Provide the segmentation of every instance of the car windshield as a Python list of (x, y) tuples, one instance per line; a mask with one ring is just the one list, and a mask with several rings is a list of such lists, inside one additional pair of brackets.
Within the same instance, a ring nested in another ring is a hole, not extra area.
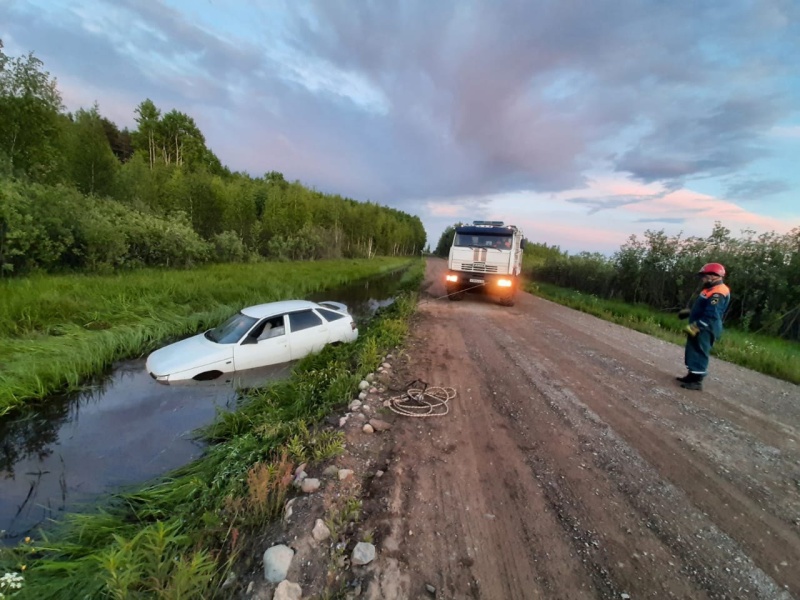
[(258, 320), (240, 313), (231, 317), (224, 323), (217, 327), (206, 332), (205, 337), (211, 341), (222, 344), (230, 344), (237, 343), (253, 326)]
[(491, 248), (506, 249), (511, 247), (512, 236), (504, 235), (492, 235), (480, 234), (482, 235), (457, 233), (454, 242), (453, 246), (461, 246)]

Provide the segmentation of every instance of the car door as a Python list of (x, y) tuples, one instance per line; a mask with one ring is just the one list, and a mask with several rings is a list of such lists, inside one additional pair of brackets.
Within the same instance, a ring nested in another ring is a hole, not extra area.
[(328, 342), (328, 326), (319, 315), (309, 309), (290, 313), (288, 315), (290, 338), (290, 348), (292, 360), (302, 358), (311, 353), (321, 350)]
[(291, 360), (291, 354), (289, 344), (289, 337), (286, 331), (286, 315), (278, 315), (260, 321), (234, 348), (234, 368), (238, 371), (287, 362)]

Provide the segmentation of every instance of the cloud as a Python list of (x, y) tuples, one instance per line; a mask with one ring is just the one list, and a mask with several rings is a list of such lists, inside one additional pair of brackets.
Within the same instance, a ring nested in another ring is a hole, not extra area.
[(726, 196), (730, 198), (747, 201), (756, 200), (763, 200), (765, 197), (783, 193), (791, 190), (792, 186), (787, 182), (783, 180), (755, 178), (753, 179), (740, 179), (730, 184), (727, 189)]
[(581, 197), (567, 198), (563, 201), (580, 205), (585, 205), (591, 207), (587, 214), (594, 214), (602, 210), (608, 210), (621, 207), (630, 204), (641, 202), (649, 198), (648, 196), (631, 196), (622, 195), (618, 196), (596, 197)]

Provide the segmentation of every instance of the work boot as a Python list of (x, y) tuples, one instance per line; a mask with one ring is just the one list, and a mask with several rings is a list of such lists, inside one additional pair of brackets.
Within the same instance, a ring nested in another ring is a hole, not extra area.
[(680, 382), (681, 387), (686, 389), (693, 390), (702, 391), (702, 384), (703, 376), (693, 373), (689, 373), (683, 378), (678, 378)]

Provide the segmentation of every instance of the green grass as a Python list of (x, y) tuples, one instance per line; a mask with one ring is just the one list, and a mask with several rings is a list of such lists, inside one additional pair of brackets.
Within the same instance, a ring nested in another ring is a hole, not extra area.
[(110, 276), (43, 276), (24, 279), (0, 281), (0, 416), (30, 400), (43, 398), (54, 392), (75, 390), (90, 376), (100, 373), (116, 360), (148, 353), (164, 341), (193, 333), (217, 324), (244, 306), (306, 295), (364, 277), (392, 270), (409, 263), (408, 258), (377, 258), (359, 260), (215, 265), (192, 270), (144, 270)]
[[(527, 291), (544, 298), (673, 343), (681, 345), (685, 344), (685, 336), (681, 331), (687, 322), (678, 320), (674, 313), (660, 312), (644, 305), (631, 305), (620, 301), (604, 300), (595, 296), (543, 283), (529, 283), (526, 287)], [(769, 336), (747, 333), (728, 327), (713, 350), (714, 355), (722, 359), (768, 375), (800, 385), (800, 343)]]
[(205, 432), (210, 443), (201, 458), (159, 480), (109, 499), (101, 509), (85, 514), (67, 514), (59, 524), (12, 549), (0, 549), (0, 571), (23, 573), (25, 582), (17, 597), (45, 600), (67, 598), (199, 598), (230, 597), (232, 590), (221, 591), (221, 586), (238, 557), (258, 556), (264, 550), (256, 543), (268, 522), (278, 517), (290, 488), (286, 477), (300, 461), (313, 464), (336, 455), (342, 448), (342, 436), (321, 426), (322, 421), (333, 409), (342, 409), (358, 393), (358, 380), (374, 370), (384, 355), (402, 343), (417, 300), (415, 290), (422, 278), (424, 266), (420, 260), (402, 278), (407, 289), (392, 306), (382, 309), (352, 344), (330, 347), (297, 363), (289, 380), (246, 392), (235, 412), (221, 415)]

